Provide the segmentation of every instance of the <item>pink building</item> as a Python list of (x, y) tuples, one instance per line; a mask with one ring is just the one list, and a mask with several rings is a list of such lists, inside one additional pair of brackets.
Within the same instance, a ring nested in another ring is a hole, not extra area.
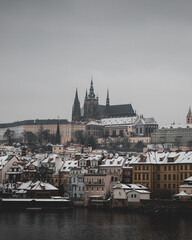
[(110, 184), (111, 176), (105, 174), (99, 173), (95, 173), (93, 174), (85, 174), (84, 177), (84, 206), (86, 207), (91, 204), (98, 203), (103, 203), (110, 195)]

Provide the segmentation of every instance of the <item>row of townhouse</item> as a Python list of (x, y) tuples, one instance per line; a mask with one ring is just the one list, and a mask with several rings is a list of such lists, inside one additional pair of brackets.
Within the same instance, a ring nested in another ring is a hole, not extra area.
[(75, 199), (85, 199), (89, 200), (90, 196), (101, 196), (105, 198), (110, 195), (115, 185), (119, 182), (126, 184), (140, 184), (146, 187), (153, 194), (160, 197), (165, 197), (167, 194), (172, 195), (178, 193), (180, 185), (182, 185), (184, 180), (192, 176), (192, 151), (186, 152), (165, 152), (149, 151), (144, 154), (140, 154), (127, 157), (100, 154), (78, 154), (71, 159), (56, 154), (52, 154), (48, 156), (42, 155), (40, 156), (36, 155), (34, 159), (30, 159), (25, 162), (12, 155), (6, 156), (0, 158), (0, 183), (6, 182), (25, 181), (31, 180), (35, 181), (39, 180), (48, 182), (52, 184), (56, 187), (62, 188), (64, 193)]

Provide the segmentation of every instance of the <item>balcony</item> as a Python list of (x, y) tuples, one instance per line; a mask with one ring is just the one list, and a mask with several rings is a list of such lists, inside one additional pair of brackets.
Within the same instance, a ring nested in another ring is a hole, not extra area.
[(91, 182), (86, 182), (84, 183), (86, 187), (87, 186), (103, 186), (106, 184), (103, 182), (93, 182), (89, 181)]

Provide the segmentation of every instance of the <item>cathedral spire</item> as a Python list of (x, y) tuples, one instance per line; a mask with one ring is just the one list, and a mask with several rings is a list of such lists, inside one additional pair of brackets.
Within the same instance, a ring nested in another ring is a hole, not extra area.
[(76, 91), (74, 103), (79, 103), (78, 92), (76, 87)]
[(91, 76), (91, 84), (90, 88), (89, 97), (91, 99), (95, 99), (95, 95), (93, 85), (93, 81)]
[(86, 90), (85, 99), (87, 99), (88, 98), (87, 89)]
[(109, 90), (107, 90), (107, 95), (106, 102), (106, 106), (109, 106), (110, 105), (109, 94)]
[(76, 88), (76, 90), (75, 97), (73, 106), (72, 111), (72, 121), (79, 121), (81, 120), (81, 116), (80, 103), (78, 96), (78, 92)]
[(189, 110), (187, 116), (190, 117), (191, 117), (191, 107), (190, 105)]

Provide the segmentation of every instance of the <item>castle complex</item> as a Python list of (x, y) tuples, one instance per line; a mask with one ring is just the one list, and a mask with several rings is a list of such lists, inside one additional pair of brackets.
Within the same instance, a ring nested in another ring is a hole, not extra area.
[(76, 91), (75, 98), (72, 111), (72, 120), (73, 122), (82, 121), (97, 120), (102, 118), (119, 117), (129, 117), (136, 116), (131, 104), (115, 105), (110, 105), (109, 92), (108, 90), (107, 92), (106, 105), (99, 105), (99, 100), (97, 95), (97, 98), (94, 92), (93, 82), (91, 79), (91, 84), (89, 94), (88, 94), (86, 90), (85, 100), (84, 98), (84, 104), (82, 108), (80, 107), (80, 103), (77, 90)]

